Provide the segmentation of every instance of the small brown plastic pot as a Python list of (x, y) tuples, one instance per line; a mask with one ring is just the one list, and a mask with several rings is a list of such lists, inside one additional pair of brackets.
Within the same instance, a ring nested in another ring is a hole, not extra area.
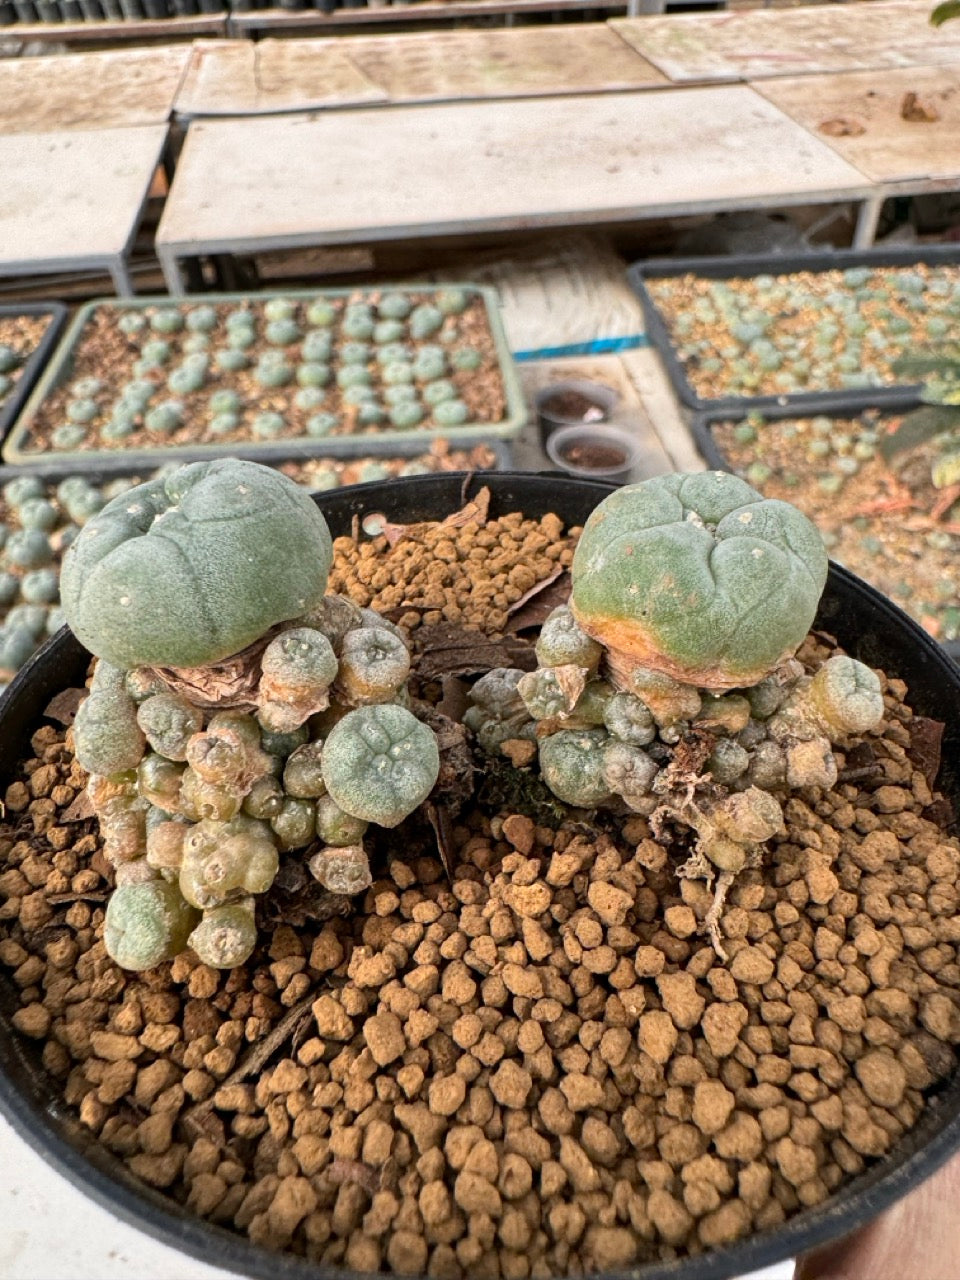
[(549, 438), (556, 430), (568, 426), (600, 423), (608, 420), (619, 400), (619, 395), (615, 390), (601, 383), (584, 379), (571, 379), (553, 383), (537, 392), (534, 399), (541, 444), (546, 449)]

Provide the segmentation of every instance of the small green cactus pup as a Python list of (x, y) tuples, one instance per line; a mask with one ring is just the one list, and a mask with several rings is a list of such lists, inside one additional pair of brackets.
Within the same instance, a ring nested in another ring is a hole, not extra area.
[(306, 492), (283, 474), (255, 463), (226, 459), (188, 465), (113, 500), (87, 525), (65, 555), (61, 573), (62, 604), (72, 630), (86, 647), (120, 667), (156, 666), (180, 668), (213, 664), (243, 649), (275, 625), (304, 613), (323, 598), (333, 548), (325, 520)]
[(386, 702), (393, 699), (409, 675), (411, 663), (410, 654), (403, 640), (384, 627), (362, 626), (346, 633), (341, 642), (337, 683), (338, 696), (348, 705), (357, 706)]
[(846, 655), (835, 655), (825, 662), (811, 678), (808, 690), (810, 702), (825, 725), (827, 735), (832, 741), (850, 734), (866, 733), (877, 729), (881, 724), (884, 708), (881, 686), (877, 674), (864, 664)]
[(326, 791), (322, 773), (322, 743), (317, 741), (305, 744), (299, 747), (289, 755), (284, 766), (282, 780), (284, 793), (297, 799), (316, 799), (324, 795)]
[(155, 753), (149, 753), (143, 759), (138, 767), (137, 773), (139, 794), (146, 801), (167, 813), (175, 814), (179, 812), (180, 804), (180, 795), (184, 766)]
[(369, 861), (361, 844), (349, 846), (323, 847), (311, 856), (308, 866), (312, 874), (322, 886), (330, 892), (353, 896), (365, 891), (372, 883)]
[(148, 697), (140, 703), (137, 713), (137, 721), (152, 749), (169, 760), (183, 762), (187, 760), (187, 748), (189, 740), (202, 729), (203, 714), (179, 694), (166, 690)]
[(257, 937), (254, 899), (246, 898), (241, 901), (218, 907), (205, 911), (202, 919), (189, 935), (187, 942), (202, 963), (214, 968), (231, 969), (243, 964), (253, 952)]
[(180, 811), (189, 821), (196, 822), (208, 819), (227, 821), (236, 816), (241, 807), (242, 799), (235, 791), (203, 780), (192, 768), (187, 767), (181, 776)]
[(172, 959), (186, 947), (187, 941), (199, 918), (199, 913), (184, 900), (177, 886), (159, 878), (139, 883), (123, 885), (114, 891), (107, 906), (104, 924), (104, 944), (108, 954), (122, 969), (145, 970)]
[(735, 736), (746, 727), (750, 719), (750, 704), (747, 698), (741, 695), (731, 694), (717, 697), (709, 694), (704, 694), (700, 709), (694, 718), (694, 724), (698, 727), (719, 735)]
[(632, 808), (642, 807), (651, 810), (655, 805), (655, 799), (647, 806), (645, 802), (651, 799), (653, 783), (659, 772), (659, 765), (640, 747), (609, 737), (602, 745), (602, 780), (609, 792), (620, 797)]
[(541, 667), (554, 667), (572, 664), (582, 667), (591, 672), (596, 672), (603, 652), (602, 646), (590, 637), (580, 628), (568, 606), (562, 605), (552, 611), (543, 623), (535, 648), (537, 659)]
[(329, 690), (338, 670), (337, 658), (327, 637), (321, 632), (309, 627), (295, 627), (280, 634), (267, 646), (262, 659), (262, 671), (257, 695), (261, 725), (275, 732), (288, 732), (299, 727), (312, 715), (325, 709), (329, 703)]
[(190, 828), (187, 823), (174, 819), (168, 819), (152, 827), (148, 824), (146, 843), (146, 860), (164, 879), (178, 881), (182, 863), (184, 841)]
[[(189, 765), (203, 782), (219, 788), (242, 799), (249, 791), (254, 781), (270, 771), (270, 758), (260, 749), (258, 732), (254, 741), (238, 726), (229, 722), (210, 725), (206, 731), (195, 734), (188, 740), (186, 757)], [(256, 729), (255, 723), (251, 718), (248, 723)]]
[(702, 698), (698, 690), (663, 673), (637, 665), (631, 665), (628, 675), (629, 690), (647, 705), (657, 726), (662, 729), (669, 729), (676, 725), (693, 719), (698, 713), (702, 705)]
[(805, 673), (802, 664), (795, 659), (790, 659), (778, 667), (773, 673), (743, 692), (749, 702), (752, 716), (761, 720), (767, 720), (784, 703), (797, 682)]
[(278, 853), (268, 825), (244, 815), (239, 815), (227, 821), (206, 818), (189, 829), (183, 843), (183, 855), (179, 881), (181, 894), (194, 906), (204, 910), (224, 904), (242, 895), (261, 894), (270, 889), (279, 867)]
[(333, 648), (335, 655), (339, 655), (343, 640), (348, 631), (360, 626), (363, 621), (360, 608), (347, 597), (339, 594), (330, 594), (323, 597), (317, 606), (297, 620), (297, 624), (316, 629), (325, 635)]
[(268, 822), (279, 814), (282, 807), (284, 796), (284, 789), (277, 777), (267, 774), (255, 781), (243, 801), (242, 812), (251, 817)]
[(470, 301), (470, 295), (468, 291), (460, 288), (448, 287), (438, 290), (435, 300), (437, 308), (445, 315), (458, 315), (465, 311)]
[(574, 709), (586, 686), (586, 670), (573, 664), (539, 669), (525, 674), (518, 682), (517, 689), (530, 715), (538, 721), (549, 720), (568, 715)]
[(359, 845), (369, 824), (364, 820), (348, 814), (327, 794), (317, 798), (315, 828), (317, 837), (327, 845), (336, 846)]
[(618, 691), (607, 703), (604, 710), (603, 723), (610, 734), (625, 743), (636, 746), (644, 746), (652, 742), (656, 735), (656, 729), (651, 711), (644, 701), (633, 694)]
[(408, 316), (412, 309), (412, 303), (405, 294), (396, 292), (384, 294), (377, 306), (377, 312), (379, 316), (387, 319), (402, 320)]
[(539, 762), (543, 780), (554, 794), (565, 803), (578, 807), (592, 808), (611, 800), (612, 792), (604, 777), (604, 749), (609, 739), (604, 729), (589, 730), (563, 730), (541, 739), (539, 746)]
[(137, 794), (135, 774), (122, 794), (115, 794), (101, 803), (94, 802), (103, 843), (103, 855), (114, 867), (144, 858), (146, 854), (146, 815), (148, 804)]
[(137, 768), (144, 753), (146, 738), (137, 720), (137, 706), (125, 688), (125, 673), (102, 659), (96, 667), (89, 694), (80, 705), (73, 726), (74, 749), (78, 762), (90, 773), (109, 777)]
[(731, 787), (746, 773), (751, 761), (751, 754), (743, 745), (729, 738), (719, 738), (707, 762), (707, 770), (718, 784)]
[(817, 528), (792, 505), (763, 497), (738, 477), (720, 472), (663, 475), (619, 489), (596, 508), (587, 521), (573, 560), (571, 609), (583, 629), (606, 647), (619, 684), (632, 667), (641, 665), (702, 689), (748, 688), (796, 651), (813, 621), (827, 574), (827, 557)]
[(728, 795), (711, 809), (710, 817), (717, 830), (723, 835), (745, 845), (759, 845), (776, 836), (784, 834), (786, 830), (782, 810), (778, 801), (767, 791), (750, 786), (745, 790)]
[(749, 766), (747, 772), (747, 779), (751, 785), (767, 790), (776, 791), (785, 787), (787, 770), (785, 749), (770, 738), (758, 743), (749, 753)]
[(329, 796), (349, 815), (390, 828), (395, 827), (427, 798), (436, 783), (439, 772), (439, 752), (435, 735), (407, 710), (393, 703), (362, 707), (348, 713), (330, 731), (323, 749), (323, 774)]
[(444, 318), (443, 313), (438, 307), (428, 303), (422, 303), (413, 309), (409, 317), (409, 329), (411, 337), (417, 340), (421, 340), (434, 334), (442, 327)]
[(519, 683), (525, 673), (517, 668), (494, 668), (475, 683), (469, 692), (470, 705), (463, 717), (464, 724), (475, 733), (481, 749), (490, 754), (496, 753), (504, 742), (513, 739), (531, 739), (535, 736), (536, 726), (519, 692)]
[(270, 820), (270, 827), (274, 834), (281, 849), (287, 851), (304, 847), (313, 842), (315, 837), (316, 807), (314, 801), (285, 796), (278, 814)]

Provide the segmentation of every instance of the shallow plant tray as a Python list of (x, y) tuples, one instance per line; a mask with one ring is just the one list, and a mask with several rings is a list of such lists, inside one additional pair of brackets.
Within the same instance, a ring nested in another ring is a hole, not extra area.
[[(114, 1214), (184, 1253), (239, 1274), (273, 1280), (316, 1280), (317, 1276), (352, 1278), (358, 1274), (287, 1253), (272, 1252), (227, 1229), (198, 1218), (188, 1209), (140, 1181), (81, 1124), (63, 1100), (63, 1086), (43, 1067), (39, 1043), (29, 1040), (11, 1024), (21, 996), (15, 982), (5, 971), (0, 978), (0, 1109), (45, 1162)], [(954, 1069), (886, 1157), (875, 1159), (816, 1207), (801, 1209), (784, 1223), (754, 1232), (738, 1241), (694, 1255), (619, 1268), (607, 1274), (639, 1280), (727, 1280), (795, 1255), (855, 1229), (909, 1192), (960, 1148), (960, 1074)], [(946, 721), (939, 786), (949, 800), (960, 800), (960, 675), (931, 641), (909, 618), (860, 580), (832, 565), (816, 622), (855, 656), (906, 681), (915, 712)], [(83, 679), (89, 656), (66, 630), (45, 647), (13, 683), (0, 720), (0, 769), (8, 779), (23, 756), (52, 696)], [(355, 517), (384, 510), (397, 523), (440, 519), (461, 509), (464, 498), (464, 476), (422, 477), (345, 490), (317, 500), (335, 536), (349, 533)], [(531, 518), (554, 512), (568, 525), (581, 523), (612, 487), (593, 482), (506, 473), (489, 477), (492, 517), (516, 510)]]
[[(16, 419), (42, 372), (65, 325), (68, 314), (67, 307), (61, 303), (45, 303), (0, 305), (0, 330), (4, 320), (22, 317), (47, 317), (47, 323), (37, 343), (16, 372), (12, 387), (5, 396), (0, 395), (0, 438), (4, 437)], [(0, 341), (4, 341), (1, 332)]]
[[(320, 446), (331, 458), (392, 453), (399, 444), (413, 443), (425, 450), (439, 436), (456, 445), (468, 445), (483, 439), (516, 437), (526, 422), (527, 410), (501, 321), (496, 291), (473, 283), (444, 286), (444, 290), (463, 289), (471, 299), (467, 313), (447, 317), (444, 326), (453, 336), (445, 341), (438, 333), (421, 340), (420, 346), (446, 345), (448, 351), (476, 344), (483, 358), (479, 370), (453, 370), (447, 376), (470, 409), (489, 388), (500, 415), (491, 421), (478, 417), (455, 425), (434, 422), (429, 403), (421, 426), (354, 427), (355, 410), (344, 408), (336, 378), (345, 339), (339, 331), (346, 302), (373, 302), (385, 295), (403, 295), (415, 303), (429, 301), (442, 291), (436, 286), (281, 291), (258, 294), (203, 294), (184, 300), (160, 296), (128, 300), (102, 299), (86, 305), (78, 313), (2, 450), (5, 464), (66, 464), (75, 469), (113, 467), (120, 461), (140, 467), (226, 456), (264, 458), (279, 447)], [(330, 365), (331, 379), (323, 400), (306, 409), (294, 399), (305, 388), (293, 378), (285, 386), (265, 387), (254, 381), (252, 368), (227, 372), (212, 364), (200, 389), (178, 392), (167, 388), (167, 378), (186, 356), (181, 343), (198, 335), (186, 328), (173, 334), (149, 333), (142, 339), (169, 343), (169, 359), (155, 369), (137, 374), (133, 368), (140, 356), (138, 340), (118, 329), (123, 316), (212, 308), (217, 316), (209, 350), (215, 356), (227, 345), (226, 315), (237, 310), (250, 311), (257, 335), (250, 356), (251, 366), (262, 350), (282, 351), (294, 369), (301, 363), (301, 337), (312, 327), (305, 314), (312, 300), (329, 302), (336, 312), (330, 355), (307, 360)], [(182, 425), (166, 433), (146, 429), (141, 416), (130, 435), (107, 444), (99, 438), (99, 429), (107, 421), (125, 382), (136, 378), (156, 383), (142, 414), (165, 401), (179, 400), (183, 414)], [(99, 379), (105, 386), (91, 396), (97, 408), (84, 441), (55, 449), (48, 440), (50, 432), (66, 421), (67, 385), (77, 378)], [(281, 298), (293, 303), (301, 336), (286, 346), (266, 341), (264, 304)], [(214, 391), (237, 391), (243, 401), (237, 426), (220, 436), (207, 432), (211, 414), (206, 402)], [(280, 415), (286, 424), (268, 437), (256, 439), (251, 424), (258, 411)], [(336, 421), (328, 435), (310, 434), (305, 423), (314, 414), (330, 414)], [(366, 365), (374, 388), (386, 391), (372, 338), (367, 340), (370, 357)], [(403, 343), (416, 355), (418, 340), (408, 337), (404, 321)], [(204, 440), (196, 442), (197, 424), (202, 416)]]
[[(649, 339), (660, 354), (675, 392), (684, 404), (695, 409), (744, 409), (783, 405), (819, 412), (818, 406), (829, 404), (858, 408), (866, 402), (905, 405), (917, 396), (917, 384), (878, 384), (844, 388), (839, 386), (808, 390), (777, 390), (755, 395), (735, 393), (704, 396), (696, 389), (688, 362), (682, 354), (682, 341), (671, 327), (651, 287), (656, 281), (690, 275), (705, 280), (752, 280), (759, 276), (781, 277), (798, 273), (817, 273), (863, 268), (892, 268), (960, 266), (960, 245), (946, 245), (858, 251), (844, 250), (796, 254), (734, 255), (719, 257), (652, 259), (632, 265), (628, 277), (642, 305)], [(891, 357), (944, 340), (918, 335), (908, 337), (903, 347), (891, 351)], [(960, 321), (960, 311), (945, 314), (955, 334)], [(960, 297), (960, 272), (958, 268), (955, 289)], [(776, 328), (768, 336), (776, 346)], [(840, 289), (850, 288), (841, 281)]]
[[(831, 553), (922, 623), (924, 618), (937, 619), (946, 608), (957, 613), (957, 619), (943, 618), (947, 637), (938, 641), (954, 661), (960, 663), (960, 639), (953, 622), (960, 622), (960, 586), (956, 574), (960, 537), (945, 530), (910, 530), (910, 510), (858, 514), (858, 509), (884, 500), (887, 491), (880, 481), (890, 473), (879, 459), (856, 459), (854, 449), (873, 449), (872, 435), (883, 432), (886, 423), (917, 405), (916, 399), (899, 409), (876, 398), (856, 410), (840, 398), (821, 402), (816, 411), (796, 405), (764, 407), (754, 404), (747, 411), (714, 409), (695, 416), (690, 427), (698, 449), (709, 466), (738, 474), (767, 496), (781, 498), (797, 505), (821, 527)], [(727, 424), (752, 427), (759, 443), (767, 429), (778, 433), (777, 449), (765, 452), (753, 442), (721, 441), (717, 430)], [(934, 593), (942, 583), (953, 584), (953, 597), (938, 601), (909, 596), (917, 582), (923, 588), (924, 580)], [(833, 448), (819, 460), (808, 455), (804, 443), (840, 441), (841, 452)], [(809, 425), (792, 440), (782, 441), (778, 426), (795, 420)], [(835, 493), (820, 487), (814, 472), (840, 486)], [(843, 475), (844, 458), (853, 458), (860, 468), (850, 476)], [(837, 423), (837, 431), (827, 430), (827, 420)], [(911, 583), (910, 576), (919, 570), (922, 576)], [(938, 546), (925, 540), (935, 533)], [(821, 431), (809, 428), (819, 420)], [(803, 480), (809, 500), (804, 500)]]

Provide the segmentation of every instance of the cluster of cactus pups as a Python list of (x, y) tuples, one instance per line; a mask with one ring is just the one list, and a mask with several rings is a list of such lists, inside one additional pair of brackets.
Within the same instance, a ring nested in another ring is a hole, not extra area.
[(402, 429), (423, 425), (454, 427), (469, 421), (470, 413), (452, 378), (459, 371), (475, 372), (483, 363), (481, 352), (461, 339), (458, 319), (476, 297), (470, 290), (453, 287), (434, 290), (429, 301), (399, 289), (366, 299), (272, 297), (256, 308), (250, 305), (149, 306), (123, 311), (115, 323), (129, 349), (129, 380), (117, 390), (100, 376), (79, 376), (67, 386), (61, 419), (52, 423), (49, 439), (56, 450), (70, 451), (95, 444), (119, 448), (139, 429), (161, 443), (187, 426), (202, 424), (203, 440), (231, 439), (242, 433), (260, 442), (290, 435), (291, 423), (299, 424), (298, 433), (319, 439), (343, 427), (343, 409), (350, 409), (360, 429)]
[(63, 603), (70, 627), (98, 658), (88, 694), (72, 726), (76, 757), (90, 773), (88, 791), (117, 881), (105, 917), (107, 951), (123, 968), (147, 969), (191, 946), (205, 963), (226, 969), (243, 963), (256, 945), (256, 898), (270, 890), (284, 854), (297, 850), (324, 889), (355, 894), (371, 883), (363, 839), (369, 822), (393, 828), (426, 799), (439, 774), (436, 736), (404, 705), (411, 656), (396, 629), (342, 597), (325, 595), (332, 545), (324, 519), (308, 495), (280, 473), (255, 464), (226, 460), (184, 467), (107, 504), (73, 544), (62, 566)]
[(878, 727), (884, 710), (880, 684), (874, 671), (848, 656), (836, 655), (810, 676), (794, 655), (813, 621), (827, 571), (826, 555), (816, 528), (790, 504), (766, 499), (735, 476), (719, 472), (660, 477), (618, 490), (591, 514), (574, 557), (572, 599), (546, 619), (536, 646), (537, 670), (496, 669), (476, 682), (466, 719), (483, 749), (494, 753), (510, 738), (536, 740), (542, 779), (562, 802), (586, 809), (610, 807), (646, 815), (659, 835), (674, 827), (692, 834), (692, 850), (678, 874), (718, 883), (706, 926), (720, 955), (719, 916), (726, 893), (739, 871), (758, 865), (765, 842), (785, 831), (781, 801), (795, 788), (833, 786), (839, 776), (832, 745)]

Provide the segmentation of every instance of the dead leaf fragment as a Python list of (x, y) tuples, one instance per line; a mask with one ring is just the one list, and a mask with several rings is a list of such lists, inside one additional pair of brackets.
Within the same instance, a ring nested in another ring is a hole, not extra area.
[(840, 117), (836, 117), (825, 120), (818, 125), (818, 131), (828, 136), (835, 137), (858, 136), (866, 132), (865, 126), (855, 119)]
[(69, 688), (58, 693), (48, 704), (43, 715), (68, 727), (73, 724), (79, 705), (86, 697), (88, 692), (87, 688)]

